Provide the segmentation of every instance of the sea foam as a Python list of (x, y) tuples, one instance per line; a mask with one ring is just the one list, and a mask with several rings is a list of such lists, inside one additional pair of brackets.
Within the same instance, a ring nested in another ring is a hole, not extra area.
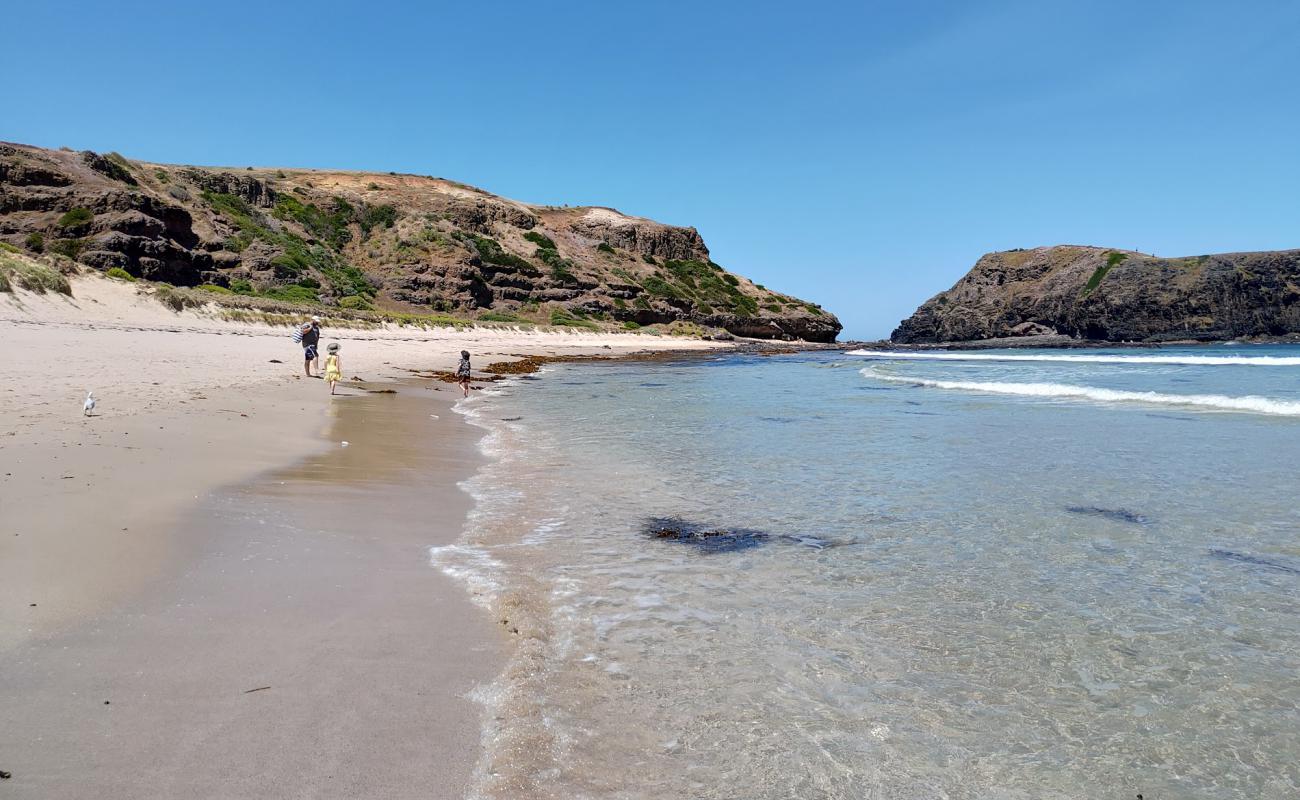
[(503, 564), (492, 556), (484, 549), (462, 544), (429, 547), (430, 565), (461, 584), (469, 591), (472, 601), (481, 606), (490, 608), (500, 590), (500, 582), (498, 577), (504, 568)]
[(1112, 403), (1138, 403), (1179, 406), (1220, 411), (1243, 412), (1283, 416), (1300, 416), (1300, 402), (1279, 400), (1260, 396), (1233, 396), (1209, 394), (1184, 395), (1152, 392), (1117, 390), (1098, 387), (1051, 383), (988, 382), (939, 380), (892, 375), (868, 367), (861, 370), (863, 377), (889, 382), (952, 390), (1053, 399), (1068, 399)]
[(880, 351), (860, 349), (848, 351), (847, 355), (884, 359), (905, 360), (1028, 362), (1183, 365), (1190, 366), (1225, 366), (1234, 365), (1275, 367), (1290, 366), (1300, 366), (1300, 357), (1264, 356), (1118, 355), (1074, 354), (1017, 354), (942, 352)]

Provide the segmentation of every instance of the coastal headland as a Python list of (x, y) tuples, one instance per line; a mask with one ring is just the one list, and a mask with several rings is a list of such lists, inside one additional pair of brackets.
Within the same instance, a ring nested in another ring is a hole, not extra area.
[(444, 314), (471, 320), (555, 325), (594, 330), (659, 326), (764, 339), (832, 342), (842, 327), (835, 315), (815, 304), (764, 286), (717, 264), (696, 228), (666, 224), (603, 207), (529, 204), (496, 195), (456, 181), (424, 175), (288, 168), (204, 167), (150, 163), (121, 156), (0, 142), (0, 244), (27, 255), (57, 256), (106, 273), (199, 289), (210, 294), (323, 304), (345, 310), (414, 315)]
[(929, 299), (895, 329), (890, 340), (897, 345), (951, 345), (1051, 347), (1125, 343), (1162, 344), (1194, 342), (1300, 340), (1300, 250), (1229, 253), (1167, 258), (1130, 250), (1067, 245), (986, 253), (952, 288)]

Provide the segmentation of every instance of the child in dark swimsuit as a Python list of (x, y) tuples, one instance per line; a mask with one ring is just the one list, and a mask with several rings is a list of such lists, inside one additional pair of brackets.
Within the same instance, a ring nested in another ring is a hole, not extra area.
[(470, 355), (468, 351), (462, 349), (460, 360), (455, 375), (463, 391), (463, 395), (467, 398), (469, 395), (472, 372), (470, 361)]

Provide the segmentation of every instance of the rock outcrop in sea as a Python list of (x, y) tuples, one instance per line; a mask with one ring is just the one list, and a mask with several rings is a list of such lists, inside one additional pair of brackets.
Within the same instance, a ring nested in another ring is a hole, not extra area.
[(891, 341), (901, 344), (939, 343), (1050, 335), (1086, 340), (1154, 342), (1183, 340), (1216, 341), (1247, 337), (1277, 337), (1300, 334), (1300, 250), (1216, 254), (1164, 259), (1133, 251), (1082, 246), (1056, 246), (988, 253), (952, 288), (927, 301), (892, 333)]
[(450, 180), (419, 175), (294, 169), (216, 168), (155, 164), (102, 154), (0, 143), (0, 241), (36, 253), (57, 253), (99, 270), (119, 269), (150, 280), (293, 300), (417, 313), (446, 312), (498, 321), (525, 319), (555, 324), (618, 323), (628, 326), (683, 322), (754, 338), (833, 341), (842, 327), (834, 315), (814, 304), (763, 287), (714, 263), (695, 228), (673, 226), (599, 207), (540, 206), (514, 201)]

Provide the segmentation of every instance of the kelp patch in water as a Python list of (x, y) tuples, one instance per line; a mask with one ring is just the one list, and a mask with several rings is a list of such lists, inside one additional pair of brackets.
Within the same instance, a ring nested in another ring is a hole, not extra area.
[(1294, 566), (1283, 562), (1249, 554), (1220, 548), (1210, 548), (1208, 551), (1211, 556), (1224, 560), (1284, 572), (1289, 574), (1300, 575), (1300, 566)]
[(1150, 518), (1144, 515), (1124, 509), (1110, 509), (1093, 506), (1072, 506), (1064, 509), (1068, 512), (1076, 514), (1102, 517), (1110, 520), (1142, 525), (1150, 524)]
[(643, 528), (643, 533), (649, 538), (672, 541), (688, 544), (708, 553), (717, 553), (741, 551), (762, 545), (770, 540), (769, 534), (758, 530), (743, 528), (722, 528), (712, 527), (674, 517), (658, 517), (649, 519)]
[(811, 534), (776, 534), (749, 528), (721, 528), (688, 521), (677, 517), (658, 517), (647, 520), (642, 533), (650, 538), (679, 542), (689, 544), (709, 553), (731, 552), (749, 549), (770, 542), (792, 544), (817, 550), (861, 544), (854, 540), (837, 540)]

